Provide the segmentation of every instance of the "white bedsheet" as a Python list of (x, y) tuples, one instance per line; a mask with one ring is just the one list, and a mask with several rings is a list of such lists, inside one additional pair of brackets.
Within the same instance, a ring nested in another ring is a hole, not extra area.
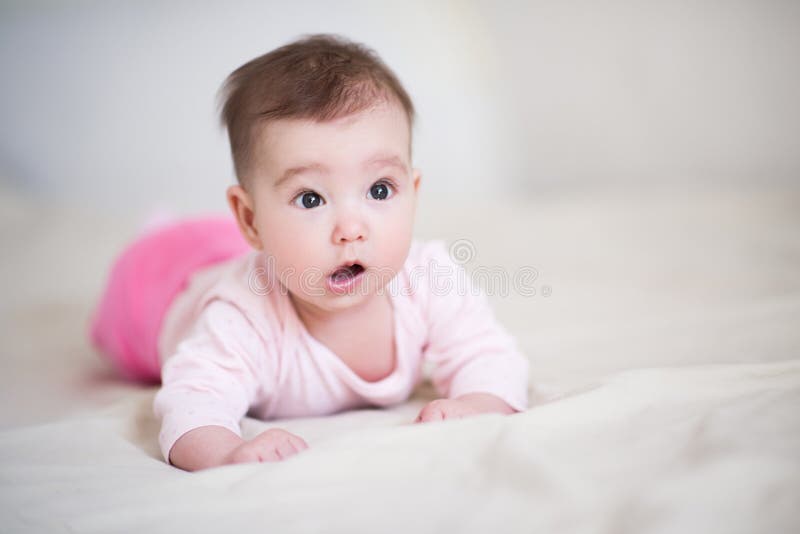
[(244, 419), (246, 437), (277, 425), (304, 437), (311, 449), (282, 463), (231, 466), (190, 474), (164, 464), (157, 450), (158, 425), (150, 410), (155, 389), (123, 383), (87, 347), (83, 329), (110, 259), (133, 230), (132, 221), (63, 207), (43, 206), (3, 193), (0, 231), (4, 250), (0, 411), (0, 532), (216, 532), (224, 530), (291, 532), (798, 532), (800, 526), (800, 192), (791, 190), (674, 191), (566, 193), (524, 200), (442, 208), (428, 200), (420, 207), (418, 236), (471, 240), (478, 265), (537, 268), (536, 296), (492, 296), (497, 311), (531, 359), (533, 408), (510, 418), (492, 415), (428, 425), (409, 424), (434, 391), (425, 382), (408, 403), (386, 410), (361, 410), (328, 417), (264, 422)]

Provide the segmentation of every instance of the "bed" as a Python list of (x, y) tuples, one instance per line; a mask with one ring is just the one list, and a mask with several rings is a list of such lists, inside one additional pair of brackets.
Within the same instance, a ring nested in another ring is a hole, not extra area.
[(284, 462), (228, 466), (190, 474), (165, 464), (157, 448), (158, 422), (151, 413), (155, 387), (125, 382), (88, 346), (85, 329), (111, 259), (136, 230), (137, 218), (36, 201), (6, 189), (0, 196), (0, 228), (3, 250), (2, 357), (0, 417), (0, 532), (414, 532), (539, 532), (680, 533), (798, 532), (800, 520), (800, 189), (725, 185), (714, 188), (664, 187), (543, 191), (523, 198), (454, 202), (445, 208), (422, 196), (416, 235), (468, 243), (472, 252), (468, 270), (489, 266), (511, 274), (526, 271), (526, 290), (492, 291), (492, 306), (531, 361), (531, 409), (512, 416), (493, 415), (421, 425), (410, 424), (421, 407), (437, 394), (425, 380), (406, 403), (389, 409), (363, 409), (327, 417), (262, 422), (245, 417), (241, 425), (246, 438), (275, 424), (305, 438), (311, 449)]

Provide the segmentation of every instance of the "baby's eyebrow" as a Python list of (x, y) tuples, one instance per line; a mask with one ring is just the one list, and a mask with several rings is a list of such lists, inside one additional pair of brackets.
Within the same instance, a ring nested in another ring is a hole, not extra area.
[(310, 163), (310, 164), (298, 166), (290, 168), (283, 172), (280, 178), (275, 182), (274, 187), (276, 189), (280, 188), (281, 185), (297, 175), (312, 171), (318, 172), (320, 173), (327, 172), (327, 167), (319, 163)]
[[(320, 173), (328, 172), (328, 168), (320, 163), (314, 162), (307, 164), (293, 167), (284, 171), (274, 185), (275, 190), (279, 188), (286, 182), (297, 175), (312, 171)], [(398, 155), (392, 155), (379, 154), (367, 160), (362, 167), (367, 168), (392, 166), (407, 170), (404, 162)]]
[(393, 166), (401, 168), (406, 171), (406, 165), (400, 157), (396, 155), (377, 155), (372, 158), (365, 163), (365, 167), (389, 166)]

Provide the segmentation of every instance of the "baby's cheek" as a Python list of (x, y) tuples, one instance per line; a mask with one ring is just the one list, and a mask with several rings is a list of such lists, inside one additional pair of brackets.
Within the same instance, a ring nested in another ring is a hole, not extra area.
[(409, 226), (405, 220), (395, 220), (391, 224), (387, 224), (382, 230), (378, 240), (382, 251), (382, 255), (385, 259), (386, 263), (390, 264), (398, 269), (401, 268), (407, 256), (412, 237), (413, 225)]

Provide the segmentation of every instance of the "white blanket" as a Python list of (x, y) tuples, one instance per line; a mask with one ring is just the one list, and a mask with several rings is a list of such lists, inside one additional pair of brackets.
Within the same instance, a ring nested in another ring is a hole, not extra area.
[(2, 209), (3, 281), (0, 427), (0, 532), (216, 532), (224, 530), (290, 532), (797, 532), (800, 526), (800, 193), (788, 190), (773, 192), (740, 189), (724, 192), (676, 191), (576, 194), (458, 207), (421, 206), (418, 236), (471, 240), (477, 252), (473, 265), (502, 265), (511, 272), (525, 265), (537, 268), (536, 296), (492, 296), (497, 311), (531, 359), (533, 407), (512, 417), (492, 415), (425, 425), (409, 424), (434, 393), (426, 381), (408, 403), (386, 410), (360, 410), (327, 417), (264, 422), (244, 419), (245, 437), (277, 425), (305, 438), (311, 449), (284, 462), (231, 466), (190, 474), (164, 464), (157, 449), (158, 424), (150, 408), (156, 389), (121, 382), (87, 347), (83, 330), (111, 257), (135, 229), (131, 221), (54, 206), (39, 206), (5, 194)]

